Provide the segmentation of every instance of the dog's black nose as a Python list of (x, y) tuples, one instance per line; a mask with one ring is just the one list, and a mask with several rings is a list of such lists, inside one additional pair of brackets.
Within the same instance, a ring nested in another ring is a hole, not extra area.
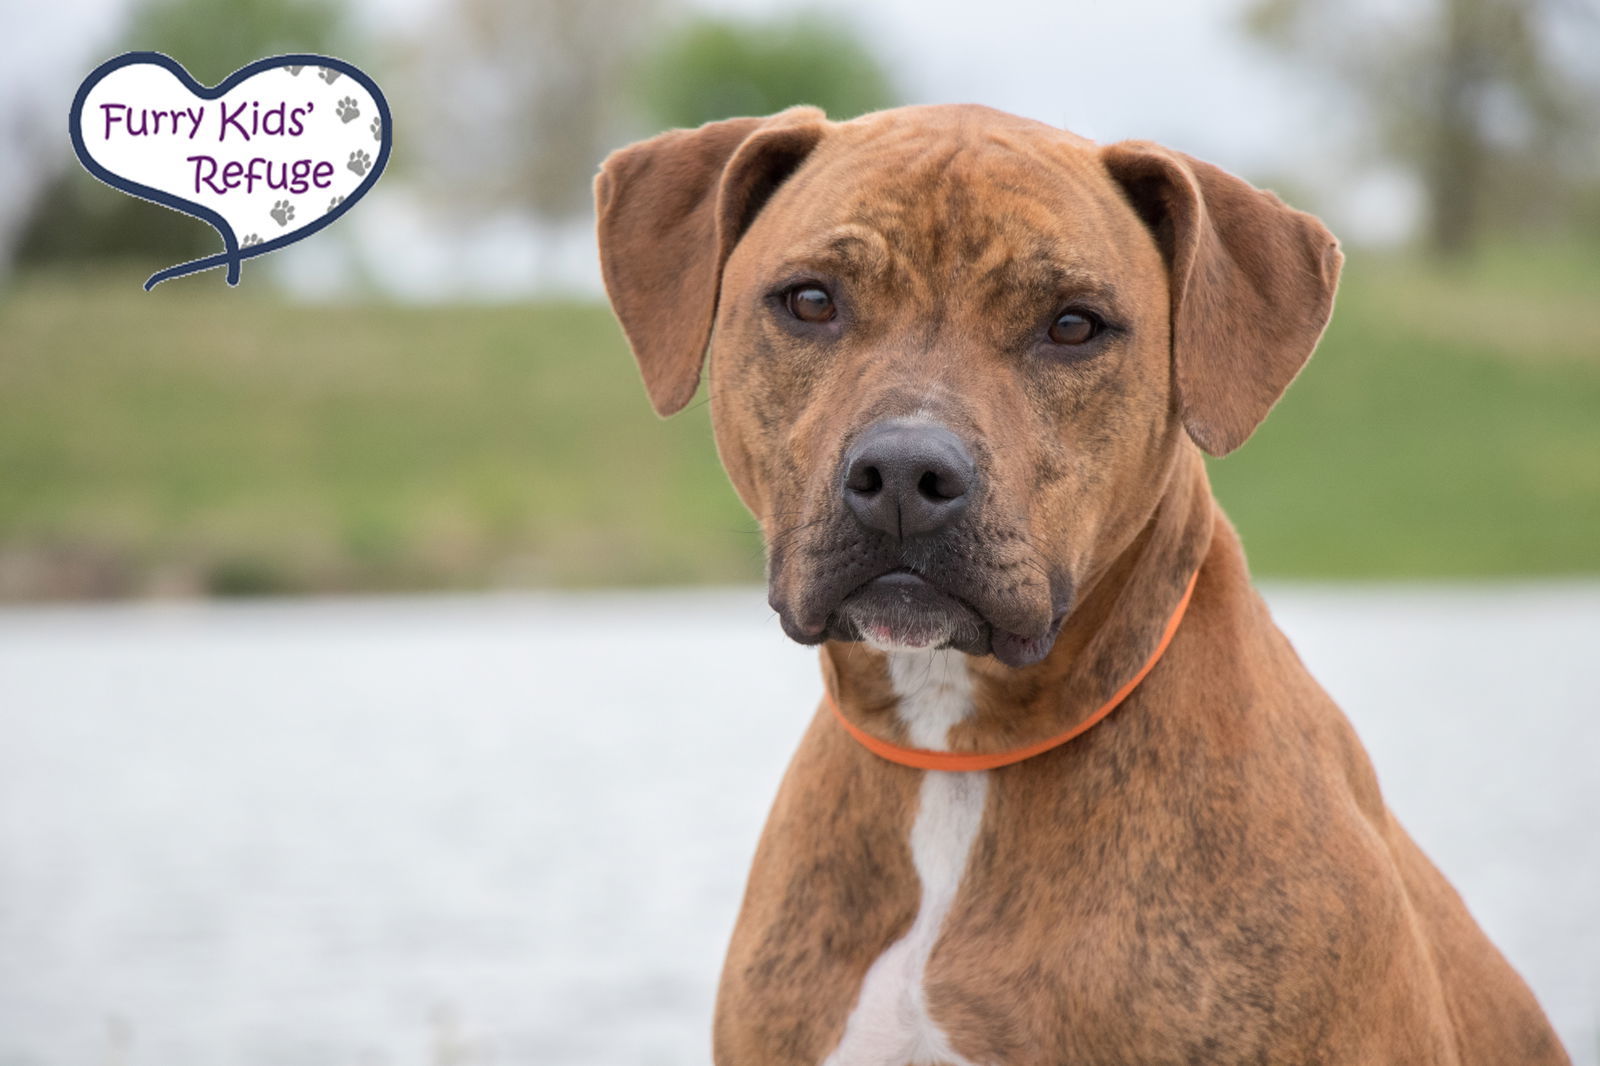
[(977, 468), (967, 448), (956, 435), (941, 426), (918, 422), (888, 421), (869, 426), (845, 456), (843, 494), (846, 503), (864, 526), (901, 539), (932, 533), (952, 524), (965, 510), (978, 480)]

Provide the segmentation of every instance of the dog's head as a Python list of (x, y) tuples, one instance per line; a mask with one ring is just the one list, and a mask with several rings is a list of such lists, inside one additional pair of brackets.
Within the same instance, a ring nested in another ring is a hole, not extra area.
[(719, 450), (736, 490), (762, 524), (768, 542), (770, 598), (788, 635), (799, 641), (862, 640), (881, 646), (950, 646), (1018, 667), (1043, 658), (1079, 594), (1128, 546), (1149, 519), (1180, 449), (1228, 453), (1249, 436), (1309, 357), (1330, 313), (1341, 256), (1323, 225), (1221, 170), (1149, 142), (1100, 146), (1068, 133), (981, 107), (902, 108), (835, 125), (811, 107), (667, 133), (613, 153), (596, 181), (600, 251), (606, 285), (658, 413), (675, 413), (694, 395), (709, 345), (713, 416)]

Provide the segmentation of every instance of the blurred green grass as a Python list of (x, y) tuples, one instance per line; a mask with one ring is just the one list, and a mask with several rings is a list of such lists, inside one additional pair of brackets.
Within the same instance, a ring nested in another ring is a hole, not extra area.
[(72, 574), (84, 558), (112, 593), (147, 591), (150, 583), (192, 591), (241, 592), (650, 583), (747, 579), (761, 571), (757, 529), (721, 480), (704, 411), (662, 425), (645, 403), (631, 359), (609, 314), (596, 304), (493, 307), (290, 306), (196, 277), (141, 292), (134, 273), (112, 283), (33, 279), (12, 290), (0, 309), (0, 553), (38, 556)]
[[(247, 286), (230, 291), (211, 273), (140, 292), (135, 269), (110, 276), (20, 278), (0, 300), (0, 596), (299, 592), (743, 581), (761, 576), (760, 538), (717, 466), (704, 404), (664, 424), (651, 414), (621, 336), (604, 306), (578, 303), (446, 307), (288, 305)], [(1439, 275), (1402, 258), (1352, 257), (1334, 321), (1316, 357), (1264, 428), (1239, 454), (1212, 465), (1214, 480), (1260, 575), (1329, 578), (1458, 577), (1600, 573), (1600, 252), (1501, 250), (1468, 276)]]
[(1261, 429), (1239, 453), (1211, 464), (1212, 483), (1240, 532), (1257, 574), (1320, 578), (1434, 578), (1600, 573), (1600, 248), (1546, 247), (1491, 251), (1470, 273), (1443, 271), (1398, 257), (1351, 256), (1331, 324), (1314, 358)]

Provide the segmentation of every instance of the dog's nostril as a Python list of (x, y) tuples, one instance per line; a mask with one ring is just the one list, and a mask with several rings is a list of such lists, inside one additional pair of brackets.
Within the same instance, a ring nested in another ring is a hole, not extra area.
[(939, 471), (929, 470), (922, 475), (918, 482), (917, 487), (921, 495), (931, 502), (945, 502), (959, 497), (965, 494), (965, 488), (960, 484), (958, 479), (941, 477)]
[(846, 482), (846, 487), (855, 492), (863, 494), (873, 494), (879, 492), (883, 486), (883, 476), (877, 467), (872, 465), (861, 465), (852, 470)]

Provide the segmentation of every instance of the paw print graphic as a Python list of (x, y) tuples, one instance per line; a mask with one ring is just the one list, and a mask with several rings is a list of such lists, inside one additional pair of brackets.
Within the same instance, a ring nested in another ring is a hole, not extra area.
[(331, 84), (341, 76), (339, 71), (324, 67), (318, 67), (319, 76), (327, 83)]
[(295, 210), (292, 204), (286, 200), (281, 200), (276, 202), (270, 213), (271, 217), (281, 226), (286, 226), (293, 219)]
[(348, 96), (341, 99), (336, 106), (336, 112), (341, 120), (347, 124), (359, 116), (360, 112), (356, 101)]
[(374, 117), (371, 122), (369, 127), (372, 133), (374, 141), (381, 142), (382, 136), (382, 127), (380, 118)]
[(351, 153), (346, 167), (358, 175), (365, 175), (371, 164), (371, 156), (364, 151), (358, 150)]
[(284, 68), (293, 76), (298, 76), (304, 68), (303, 65), (292, 65)]
[(341, 204), (345, 198), (343, 195), (335, 195), (330, 201), (325, 211), (325, 214), (331, 212)]
[(255, 233), (251, 233), (244, 238), (241, 243), (241, 247), (250, 247), (262, 243), (260, 236)]

